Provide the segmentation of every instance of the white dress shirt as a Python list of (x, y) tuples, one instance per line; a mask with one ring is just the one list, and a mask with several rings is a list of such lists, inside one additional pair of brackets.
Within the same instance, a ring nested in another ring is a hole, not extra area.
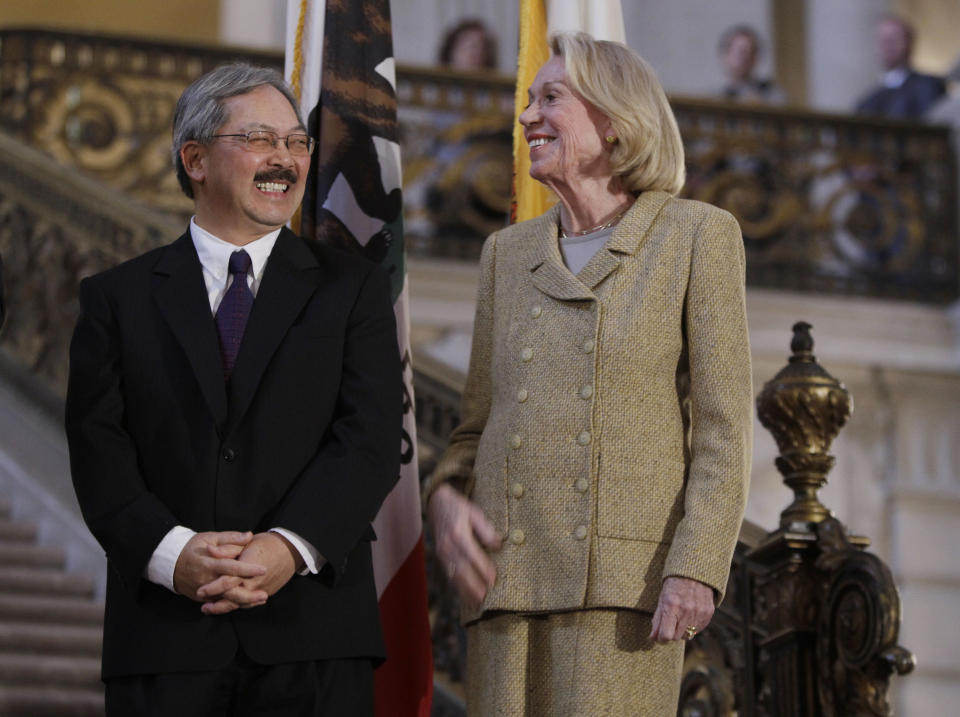
[[(218, 307), (231, 282), (228, 267), (230, 255), (241, 248), (251, 257), (251, 267), (247, 278), (252, 294), (256, 296), (268, 260), (280, 231), (275, 230), (241, 247), (222, 240), (199, 227), (192, 218), (190, 224), (190, 233), (200, 261), (212, 314), (215, 315)], [(152, 555), (145, 570), (145, 578), (175, 592), (173, 582), (174, 569), (180, 554), (187, 543), (197, 533), (185, 526), (175, 526), (163, 538)], [(304, 568), (300, 571), (301, 575), (316, 573), (325, 561), (311, 544), (295, 533), (275, 526), (271, 531), (280, 534), (290, 542), (304, 560)]]

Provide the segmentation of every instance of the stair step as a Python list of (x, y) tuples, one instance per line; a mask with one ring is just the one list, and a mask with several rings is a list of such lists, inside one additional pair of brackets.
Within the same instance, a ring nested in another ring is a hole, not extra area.
[(0, 594), (0, 621), (9, 621), (50, 622), (72, 624), (102, 625), (104, 606), (102, 602), (76, 597), (49, 597), (30, 594)]
[(49, 686), (82, 687), (96, 690), (101, 688), (100, 675), (100, 659), (96, 657), (68, 656), (58, 656), (0, 652), (0, 684), (14, 684), (18, 686), (40, 685)]
[(78, 654), (97, 657), (102, 653), (102, 629), (92, 626), (56, 625), (32, 623), (0, 622), (0, 652), (13, 652), (20, 651), (33, 654)]
[(35, 525), (30, 522), (14, 520), (7, 518), (0, 518), (0, 540), (8, 541), (27, 542), (32, 542), (36, 540), (37, 534), (37, 529)]
[(92, 597), (94, 590), (94, 582), (89, 576), (68, 574), (58, 570), (47, 568), (9, 567), (0, 565), (0, 592), (34, 593), (68, 595), (87, 597)]
[(104, 699), (102, 690), (89, 690), (45, 687), (13, 687), (0, 685), (0, 713), (5, 717), (104, 717)]
[(0, 541), (0, 565), (11, 565), (41, 567), (63, 568), (65, 561), (64, 552), (58, 548), (14, 542)]

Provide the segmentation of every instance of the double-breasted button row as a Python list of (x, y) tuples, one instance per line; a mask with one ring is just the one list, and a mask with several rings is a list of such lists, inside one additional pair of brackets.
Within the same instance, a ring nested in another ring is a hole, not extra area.
[(520, 353), (520, 359), (525, 362), (529, 362), (533, 356), (533, 349), (530, 347), (524, 347)]
[(584, 429), (577, 437), (577, 443), (582, 446), (586, 446), (591, 443), (592, 437), (590, 431)]
[(527, 389), (522, 388), (517, 391), (516, 399), (519, 403), (523, 403), (527, 401), (529, 395)]
[(574, 485), (574, 489), (579, 493), (584, 493), (588, 490), (589, 486), (589, 481), (585, 478), (581, 477), (576, 480)]
[(595, 343), (593, 339), (588, 338), (583, 341), (581, 345), (581, 349), (584, 353), (589, 354), (593, 352), (595, 348)]
[(518, 449), (522, 446), (523, 442), (522, 437), (518, 434), (512, 434), (509, 439), (509, 446), (513, 449)]
[(586, 525), (580, 525), (576, 527), (574, 533), (574, 537), (578, 540), (583, 540), (587, 537), (588, 529)]
[(579, 394), (580, 397), (585, 400), (589, 400), (593, 395), (594, 391), (592, 386), (588, 384), (589, 385), (585, 385), (580, 389)]
[(510, 531), (509, 537), (509, 541), (515, 545), (521, 545), (525, 540), (525, 535), (523, 529), (516, 528)]
[(524, 494), (524, 487), (522, 483), (516, 482), (511, 485), (510, 491), (512, 496), (517, 499), (521, 498)]
[(542, 307), (539, 305), (533, 305), (530, 310), (530, 316), (535, 319), (540, 317), (542, 314)]

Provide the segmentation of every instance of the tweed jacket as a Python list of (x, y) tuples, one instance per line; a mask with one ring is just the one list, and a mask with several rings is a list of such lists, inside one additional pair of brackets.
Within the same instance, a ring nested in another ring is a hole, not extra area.
[(466, 623), (490, 610), (549, 612), (591, 607), (655, 609), (664, 576), (683, 576), (707, 583), (722, 597), (744, 509), (749, 475), (752, 433), (751, 369), (744, 301), (744, 252), (739, 226), (730, 214), (709, 205), (653, 191), (642, 194), (622, 219), (608, 242), (575, 277), (564, 265), (558, 245), (559, 208), (491, 235), (483, 248), (469, 374), (462, 398), (461, 421), (427, 486), (426, 495), (447, 480), (478, 504), (505, 538), (503, 549), (493, 554), (498, 579), (480, 607), (463, 615)]

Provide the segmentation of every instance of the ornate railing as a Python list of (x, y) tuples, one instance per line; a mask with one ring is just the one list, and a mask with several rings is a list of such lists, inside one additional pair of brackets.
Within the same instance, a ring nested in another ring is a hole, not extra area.
[(0, 346), (59, 393), (65, 388), (69, 341), (78, 313), (77, 288), (81, 278), (107, 268), (178, 236), (185, 226), (143, 207), (109, 186), (64, 169), (58, 162), (0, 131), (0, 233), (0, 252), (3, 256), (7, 309), (7, 318)]
[[(673, 102), (687, 149), (688, 181), (683, 194), (728, 208), (741, 221), (747, 254), (748, 280), (751, 285), (934, 302), (948, 302), (960, 294), (955, 160), (947, 128), (675, 98)], [(173, 104), (184, 86), (215, 64), (238, 58), (280, 67), (283, 59), (275, 54), (36, 30), (0, 30), (0, 126), (57, 158), (176, 216), (190, 212), (169, 167), (169, 127)], [(475, 259), (483, 238), (506, 221), (511, 177), (512, 81), (510, 77), (469, 74), (401, 66), (398, 71), (407, 245), (412, 252)]]
[[(687, 644), (678, 717), (885, 717), (892, 713), (887, 697), (890, 675), (910, 673), (915, 663), (911, 652), (897, 644), (901, 614), (899, 594), (887, 565), (867, 550), (869, 539), (851, 535), (816, 496), (834, 462), (827, 450), (853, 408), (847, 390), (821, 368), (814, 358), (810, 326), (801, 322), (794, 327), (793, 354), (787, 367), (766, 384), (757, 401), (760, 420), (775, 437), (781, 454), (775, 461), (795, 499), (781, 514), (780, 526), (770, 533), (746, 520), (742, 526), (725, 597), (708, 629)], [(456, 607), (441, 566), (436, 564), (428, 541), (428, 567), (437, 669), (455, 690), (463, 671), (462, 639)], [(459, 384), (438, 377), (426, 363), (415, 372), (420, 436), (441, 451), (450, 424), (456, 421)]]

